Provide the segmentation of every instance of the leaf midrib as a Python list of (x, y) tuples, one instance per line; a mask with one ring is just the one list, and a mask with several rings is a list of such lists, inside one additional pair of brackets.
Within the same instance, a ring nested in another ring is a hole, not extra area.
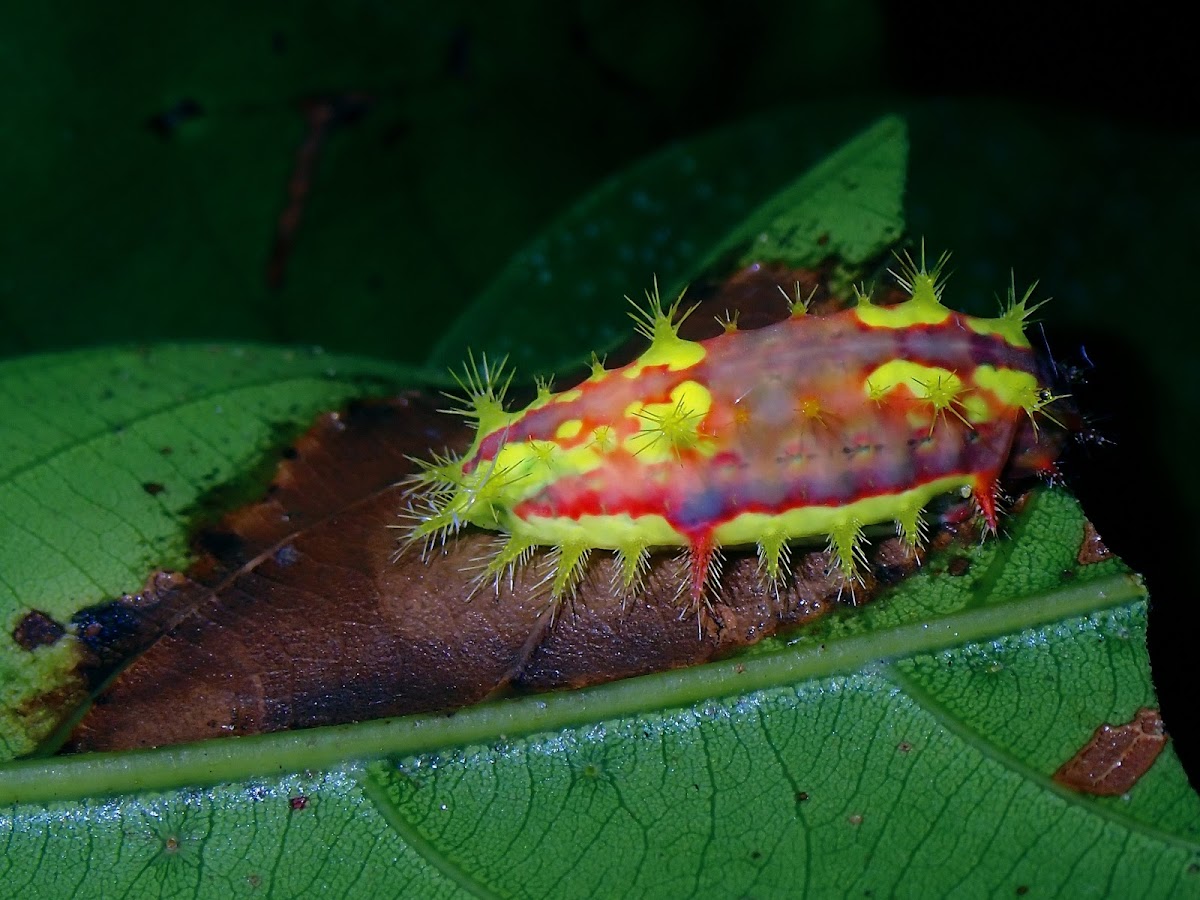
[(349, 761), (418, 753), (544, 732), (690, 705), (703, 700), (786, 686), (811, 679), (855, 672), (873, 664), (986, 640), (1145, 599), (1146, 592), (1138, 575), (1119, 573), (1063, 586), (1008, 602), (959, 611), (938, 618), (822, 642), (803, 638), (790, 647), (754, 658), (738, 658), (617, 681), (576, 691), (527, 696), (477, 705), (449, 714), (427, 714), (245, 737), (230, 737), (148, 750), (89, 754), (71, 758), (20, 761), (0, 767), (0, 803), (37, 802), (246, 780), (308, 769), (330, 768)]

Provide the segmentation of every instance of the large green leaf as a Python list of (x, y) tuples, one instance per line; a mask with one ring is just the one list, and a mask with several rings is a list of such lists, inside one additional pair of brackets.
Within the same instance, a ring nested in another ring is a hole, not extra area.
[[(1145, 591), (1116, 559), (1087, 565), (1076, 559), (1086, 534), (1083, 515), (1070, 496), (1053, 491), (1033, 495), (1008, 522), (1007, 535), (958, 560), (935, 554), (921, 573), (875, 604), (826, 622), (818, 631), (768, 643), (739, 659), (572, 692), (499, 701), (459, 712), (123, 754), (15, 762), (0, 768), (0, 826), (5, 831), (4, 888), (19, 896), (216, 895), (334, 895), (711, 896), (791, 893), (924, 896), (963, 892), (1173, 896), (1197, 891), (1200, 808), (1169, 746), (1125, 796), (1099, 798), (1064, 788), (1050, 777), (1105, 722), (1120, 724), (1154, 701), (1145, 648)], [(298, 374), (270, 353), (254, 378), (241, 370), (224, 383), (215, 376), (225, 366), (164, 354), (178, 366), (153, 380), (187, 422), (195, 402)], [(22, 384), (40, 367), (69, 373), (57, 394), (80, 414), (98, 405), (86, 387), (105, 380), (75, 362), (85, 356), (11, 362), (3, 384)], [(53, 461), (76, 450), (68, 416), (60, 437), (32, 431), (24, 468), (9, 472), (5, 486), (29, 471), (72, 489)], [(105, 451), (79, 502), (56, 513), (89, 522), (97, 513), (84, 503), (123, 476), (112, 462), (125, 447), (102, 444), (106, 421), (81, 446)], [(249, 431), (224, 471), (243, 472), (260, 454), (272, 421), (295, 422), (271, 402), (246, 414)], [(82, 572), (139, 573), (144, 557), (77, 561)], [(181, 522), (147, 529), (162, 560), (180, 551)], [(406, 376), (390, 366), (337, 368), (389, 382)], [(34, 428), (42, 393), (12, 394)], [(138, 477), (160, 444), (145, 440), (131, 459)], [(180, 478), (198, 498), (203, 487), (200, 465)], [(191, 433), (209, 434), (213, 412), (202, 407)], [(337, 403), (338, 389), (308, 395), (314, 405)], [(136, 509), (123, 517), (135, 524), (157, 520)], [(92, 600), (110, 590), (104, 582), (92, 585)]]
[[(1049, 778), (1102, 721), (1123, 721), (1154, 700), (1144, 648), (1145, 606), (1142, 586), (1115, 561), (1082, 567), (1074, 561), (1085, 523), (1071, 498), (1053, 491), (1034, 498), (1013, 524), (1013, 535), (973, 560), (969, 578), (949, 577), (938, 558), (868, 617), (848, 615), (825, 630), (751, 657), (574, 692), (500, 702), (457, 713), (125, 754), (9, 765), (0, 781), (0, 801), (19, 801), (3, 818), (10, 866), (5, 883), (23, 896), (102, 895), (163, 889), (202, 897), (269, 887), (272, 896), (299, 896), (322, 885), (359, 897), (406, 889), (412, 897), (453, 889), (502, 896), (687, 895), (719, 896), (781, 893), (939, 895), (970, 885), (973, 892), (1169, 896), (1195, 892), (1200, 809), (1169, 747), (1127, 796), (1099, 798), (1071, 792)], [(116, 858), (121, 864), (99, 876), (92, 861)], [(49, 836), (72, 850), (48, 853)], [(279, 773), (325, 770), (322, 776)]]

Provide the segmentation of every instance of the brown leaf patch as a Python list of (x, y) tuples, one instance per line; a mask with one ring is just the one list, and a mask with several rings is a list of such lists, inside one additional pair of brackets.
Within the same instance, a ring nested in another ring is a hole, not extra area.
[[(515, 575), (468, 598), (474, 562), (491, 550), (496, 534), (466, 531), (423, 561), (415, 549), (395, 559), (401, 513), (408, 501), (402, 481), (431, 451), (462, 451), (471, 438), (460, 419), (437, 412), (444, 400), (411, 392), (388, 402), (365, 403), (322, 416), (281, 461), (265, 498), (231, 512), (196, 538), (198, 560), (184, 577), (161, 574), (144, 593), (94, 610), (94, 651), (100, 656), (145, 649), (116, 678), (73, 733), (68, 750), (114, 750), (462, 707), (508, 691), (572, 688), (710, 660), (827, 613), (840, 601), (867, 602), (879, 587), (906, 578), (917, 562), (896, 539), (877, 540), (870, 546), (866, 584), (850, 592), (821, 550), (793, 554), (794, 577), (778, 597), (762, 587), (753, 553), (730, 553), (713, 605), (697, 612), (681, 596), (680, 562), (670, 553), (653, 557), (642, 597), (625, 603), (608, 588), (614, 560), (606, 552), (595, 553), (574, 599), (555, 610), (535, 588), (548, 561), (541, 553)], [(774, 286), (814, 282), (812, 274), (755, 270), (744, 273), (743, 319), (759, 324), (788, 315), (786, 303)], [(688, 321), (695, 328), (735, 304), (719, 290)], [(105, 617), (135, 621), (121, 641), (106, 642)]]
[(1054, 780), (1079, 792), (1102, 796), (1117, 796), (1127, 793), (1150, 768), (1165, 745), (1167, 738), (1159, 710), (1141, 707), (1129, 723), (1118, 725), (1105, 724), (1096, 729), (1091, 738), (1076, 754), (1054, 773)]
[[(167, 632), (121, 673), (77, 728), (68, 749), (121, 749), (460, 707), (508, 690), (575, 687), (710, 660), (787, 627), (812, 620), (850, 596), (839, 577), (827, 575), (828, 556), (823, 550), (795, 555), (795, 579), (778, 598), (761, 587), (753, 554), (730, 554), (717, 601), (699, 614), (678, 598), (681, 574), (677, 557), (663, 554), (652, 559), (643, 597), (626, 604), (609, 589), (612, 555), (596, 553), (574, 600), (555, 611), (534, 587), (542, 577), (548, 554), (540, 553), (509, 582), (487, 587), (468, 600), (472, 564), (497, 540), (493, 533), (465, 532), (423, 562), (415, 549), (395, 560), (398, 514), (407, 504), (399, 479), (414, 469), (406, 455), (426, 454), (431, 447), (461, 449), (470, 436), (457, 420), (436, 412), (437, 399), (416, 394), (322, 418), (281, 465), (265, 500), (233, 512), (198, 541), (207, 551), (181, 587), (174, 580), (168, 611), (156, 610), (157, 619), (176, 618)], [(906, 555), (895, 539), (873, 545), (872, 564), (893, 581)], [(865, 602), (876, 586), (871, 575), (855, 596)]]
[(1112, 558), (1113, 554), (1107, 547), (1091, 521), (1085, 521), (1084, 537), (1077, 555), (1077, 560), (1080, 565), (1089, 565), (1101, 562)]

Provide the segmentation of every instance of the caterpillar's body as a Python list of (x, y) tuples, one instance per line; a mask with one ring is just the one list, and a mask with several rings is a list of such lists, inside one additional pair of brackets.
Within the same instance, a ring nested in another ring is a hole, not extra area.
[(597, 364), (591, 377), (566, 392), (552, 393), (543, 385), (531, 405), (514, 413), (503, 410), (504, 381), (485, 364), (464, 380), (477, 433), (465, 455), (430, 462), (418, 478), (425, 492), (410, 538), (432, 543), (468, 524), (507, 532), (507, 539), (480, 569), (484, 581), (526, 561), (537, 545), (559, 548), (548, 582), (554, 598), (572, 591), (592, 549), (616, 550), (621, 591), (637, 589), (649, 550), (668, 546), (688, 549), (691, 597), (700, 603), (710, 578), (714, 554), (723, 546), (757, 546), (765, 580), (777, 586), (785, 574), (789, 541), (827, 537), (834, 560), (851, 579), (858, 573), (863, 526), (892, 521), (912, 545), (922, 538), (922, 509), (937, 495), (954, 491), (973, 495), (988, 527), (996, 528), (996, 481), (1012, 455), (1016, 438), (1055, 399), (1023, 331), (1029, 293), (1019, 301), (1014, 293), (998, 318), (978, 318), (952, 311), (941, 304), (940, 264), (928, 273), (923, 262), (903, 269), (898, 279), (911, 299), (882, 307), (859, 295), (857, 306), (824, 316), (812, 315), (797, 301), (788, 319), (754, 331), (739, 331), (732, 321), (718, 337), (696, 342), (678, 337), (678, 303), (665, 311), (655, 294), (636, 318), (651, 346), (631, 364), (607, 372)]

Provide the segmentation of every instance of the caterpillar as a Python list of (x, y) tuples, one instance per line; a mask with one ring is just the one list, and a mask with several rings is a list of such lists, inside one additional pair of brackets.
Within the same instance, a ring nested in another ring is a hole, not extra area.
[(552, 547), (545, 585), (553, 603), (573, 596), (593, 550), (614, 551), (614, 590), (626, 598), (640, 591), (651, 551), (681, 547), (688, 569), (682, 585), (697, 610), (718, 587), (722, 548), (755, 547), (763, 586), (777, 592), (789, 573), (789, 549), (793, 542), (827, 541), (831, 562), (851, 587), (862, 580), (864, 528), (892, 522), (906, 544), (917, 550), (925, 538), (924, 510), (933, 499), (949, 492), (972, 498), (987, 530), (997, 531), (998, 480), (1007, 466), (1052, 471), (1052, 451), (1039, 448), (1040, 426), (1061, 424), (1051, 409), (1058, 396), (1025, 334), (1035, 282), (1019, 299), (1013, 280), (998, 317), (974, 317), (942, 304), (947, 253), (927, 268), (923, 245), (918, 263), (906, 252), (890, 272), (908, 299), (891, 305), (873, 302), (868, 292), (855, 288), (852, 306), (819, 316), (798, 295), (788, 298), (788, 317), (765, 327), (745, 331), (729, 316), (720, 335), (696, 342), (680, 337), (679, 326), (694, 309), (682, 309), (683, 294), (665, 306), (656, 286), (630, 314), (649, 345), (633, 362), (609, 371), (594, 357), (590, 376), (569, 390), (556, 392), (543, 380), (528, 407), (508, 412), (504, 402), (513, 377), (504, 364), (471, 357), (457, 380), (464, 394), (455, 410), (475, 426), (474, 441), (460, 457), (442, 453), (419, 463), (403, 544), (424, 544), (426, 554), (468, 525), (501, 532), (494, 553), (479, 561), (475, 586), (502, 579), (529, 562), (536, 547)]

